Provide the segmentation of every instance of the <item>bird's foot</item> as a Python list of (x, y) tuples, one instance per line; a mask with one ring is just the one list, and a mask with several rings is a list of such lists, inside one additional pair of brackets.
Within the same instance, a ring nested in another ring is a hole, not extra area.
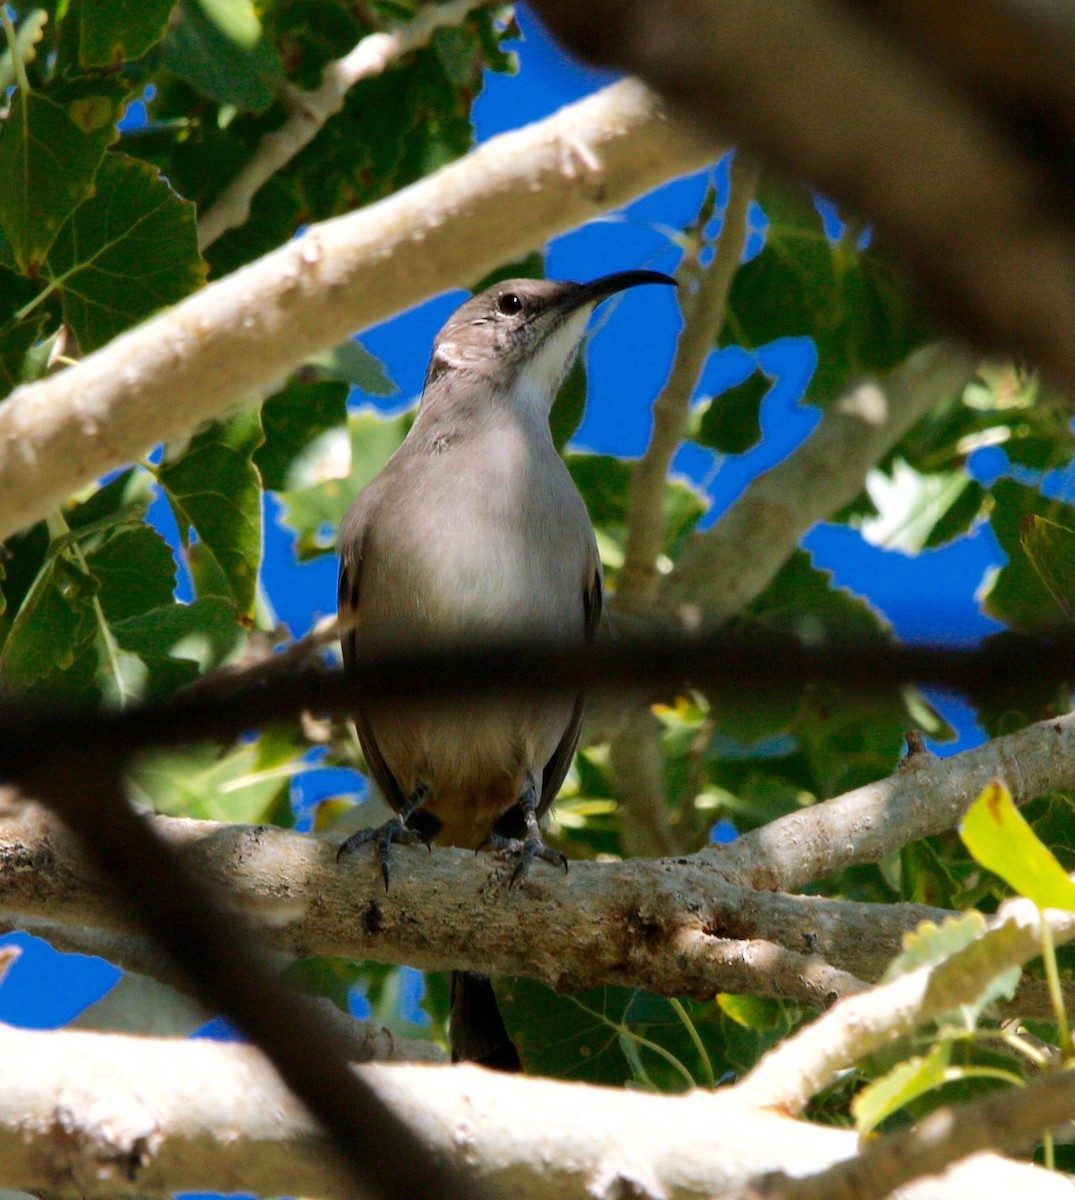
[(396, 816), (379, 827), (362, 829), (351, 835), (339, 846), (336, 857), (337, 863), (345, 855), (371, 842), (375, 844), (376, 859), (380, 864), (385, 890), (389, 891), (391, 847), (395, 844), (411, 845), (422, 842), (431, 851), (430, 841), (419, 831), (408, 827), (401, 816)]
[(524, 838), (512, 838), (493, 833), (478, 849), (489, 849), (506, 857), (518, 859), (510, 877), (509, 890), (528, 874), (531, 865), (536, 858), (563, 868), (565, 874), (568, 874), (568, 860), (562, 852), (548, 847), (539, 833), (531, 832)]

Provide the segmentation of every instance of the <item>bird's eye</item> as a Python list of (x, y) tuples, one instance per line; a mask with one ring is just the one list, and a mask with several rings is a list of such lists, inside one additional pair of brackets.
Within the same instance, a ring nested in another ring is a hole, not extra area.
[(522, 310), (523, 306), (522, 300), (517, 294), (508, 292), (500, 296), (497, 301), (497, 307), (500, 313), (507, 316), (514, 315), (518, 313)]

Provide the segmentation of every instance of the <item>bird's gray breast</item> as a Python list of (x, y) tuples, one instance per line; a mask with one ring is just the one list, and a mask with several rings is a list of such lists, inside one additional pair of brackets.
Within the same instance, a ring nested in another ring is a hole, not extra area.
[(565, 637), (583, 633), (583, 591), (593, 553), (591, 527), (581, 500), (564, 465), (550, 443), (537, 442), (525, 427), (503, 422), (466, 437), (431, 439), (409, 457), (393, 489), (392, 504), (381, 504), (370, 529), (362, 580), (362, 624), (370, 620), (420, 639), (523, 634)]

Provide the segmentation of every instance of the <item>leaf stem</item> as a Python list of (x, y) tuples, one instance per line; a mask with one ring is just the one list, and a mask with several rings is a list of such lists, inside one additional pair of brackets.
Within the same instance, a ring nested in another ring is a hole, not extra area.
[(26, 101), (31, 89), (14, 27), (5, 5), (0, 4), (0, 17), (2, 21), (6, 40), (11, 59), (17, 85), (24, 98), (24, 110)]
[(1042, 954), (1050, 998), (1057, 1019), (1060, 1048), (1065, 1060), (1070, 1059), (1073, 1050), (1068, 1022), (1064, 1005), (1051, 929), (1046, 919), (1045, 910), (1040, 910)]
[(668, 1001), (670, 1005), (677, 1014), (687, 1031), (699, 1055), (706, 1082), (706, 1086), (710, 1089), (714, 1089), (716, 1085), (715, 1076), (710, 1058), (696, 1026), (680, 1000), (674, 997), (669, 997)]

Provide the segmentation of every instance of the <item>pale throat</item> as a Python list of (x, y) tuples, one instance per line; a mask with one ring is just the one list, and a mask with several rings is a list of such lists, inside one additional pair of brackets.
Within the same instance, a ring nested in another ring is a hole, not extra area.
[(519, 369), (512, 392), (520, 407), (547, 419), (560, 386), (577, 353), (593, 306), (587, 305), (568, 316), (558, 328), (546, 338), (536, 351)]

